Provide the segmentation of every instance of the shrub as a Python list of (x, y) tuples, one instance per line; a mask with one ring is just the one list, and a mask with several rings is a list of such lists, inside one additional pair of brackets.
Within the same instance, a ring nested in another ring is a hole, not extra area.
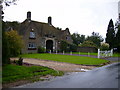
[(102, 50), (108, 50), (109, 48), (109, 44), (107, 43), (102, 42), (100, 48)]
[(60, 50), (61, 52), (64, 51), (66, 52), (69, 51), (70, 48), (68, 43), (65, 41), (61, 41)]
[(18, 61), (18, 64), (21, 65), (23, 64), (23, 58), (20, 57)]
[(85, 41), (81, 44), (78, 45), (81, 47), (97, 47), (96, 44), (91, 41)]
[(10, 55), (11, 57), (18, 56), (21, 52), (22, 47), (23, 49), (24, 44), (22, 38), (23, 37), (19, 35), (17, 31), (13, 30), (6, 32), (5, 33), (6, 39), (9, 45)]
[(76, 51), (77, 50), (77, 46), (74, 44), (67, 43), (66, 41), (61, 41), (60, 51), (62, 52), (63, 51), (68, 52), (72, 51)]
[(40, 46), (38, 48), (38, 53), (44, 53), (45, 52), (45, 48), (44, 48)]
[(70, 44), (70, 51), (76, 52), (77, 50), (77, 45), (74, 44)]

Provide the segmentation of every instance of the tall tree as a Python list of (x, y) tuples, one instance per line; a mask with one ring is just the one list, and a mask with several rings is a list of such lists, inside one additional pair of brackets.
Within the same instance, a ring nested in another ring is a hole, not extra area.
[(5, 26), (5, 24), (6, 23), (2, 22), (2, 30), (3, 28), (2, 37), (2, 63), (5, 64), (9, 64), (10, 60), (9, 62), (10, 53), (9, 44), (4, 30)]
[(113, 48), (114, 48), (115, 40), (114, 42), (115, 38), (115, 33), (114, 26), (112, 18), (109, 22), (106, 35), (106, 40), (105, 38), (107, 44), (108, 43), (110, 45), (110, 49)]
[(6, 29), (5, 21), (4, 23), (3, 20), (2, 20), (4, 16), (4, 13), (3, 8), (6, 9), (4, 8), (13, 4), (15, 5), (15, 1), (18, 1), (16, 0), (0, 0), (0, 13), (1, 11), (0, 15), (0, 19), (2, 22), (2, 36), (1, 34), (2, 38), (2, 62), (3, 64), (7, 64), (11, 61), (9, 61), (10, 53), (10, 48), (9, 44), (8, 39), (5, 33)]
[(73, 33), (71, 36), (73, 40), (73, 43), (77, 45), (84, 42), (85, 40), (85, 35), (81, 35), (77, 33)]
[[(0, 18), (2, 18), (3, 20), (4, 16), (3, 16), (4, 12), (3, 9), (5, 9), (5, 7), (11, 6), (10, 5), (16, 5), (16, 3), (15, 3), (17, 0), (0, 0), (0, 11), (3, 11), (0, 13)], [(2, 16), (2, 17), (1, 17)]]
[(115, 39), (116, 39), (115, 42), (116, 40), (116, 44), (115, 44), (118, 50), (116, 51), (120, 52), (120, 24), (118, 27), (118, 31), (117, 31)]
[(96, 48), (100, 47), (100, 43), (104, 40), (103, 39), (101, 35), (99, 35), (99, 33), (92, 32), (92, 35), (87, 37), (86, 39), (87, 41), (91, 41), (98, 47)]

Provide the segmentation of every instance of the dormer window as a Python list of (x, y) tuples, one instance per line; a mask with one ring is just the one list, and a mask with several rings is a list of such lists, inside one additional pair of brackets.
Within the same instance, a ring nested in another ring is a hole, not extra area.
[(35, 39), (35, 32), (31, 31), (30, 34), (30, 38)]

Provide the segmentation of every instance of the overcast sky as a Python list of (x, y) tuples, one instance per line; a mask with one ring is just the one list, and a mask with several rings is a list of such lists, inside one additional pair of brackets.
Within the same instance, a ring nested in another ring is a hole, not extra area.
[(20, 0), (16, 2), (18, 4), (16, 5), (12, 5), (9, 7), (5, 8), (4, 13), (5, 11), (4, 17), (4, 21), (17, 21), (22, 22), (26, 19), (26, 15), (27, 11), (31, 11), (31, 18), (36, 21), (48, 23), (47, 22), (48, 15), (52, 17), (52, 22), (53, 26), (62, 28), (63, 30), (68, 27), (71, 33), (78, 32), (79, 34), (83, 34), (87, 36), (87, 35), (91, 35), (92, 31), (97, 32), (104, 37), (106, 36), (107, 28), (110, 19), (113, 19), (114, 24), (115, 23), (118, 17), (118, 1), (120, 0)]

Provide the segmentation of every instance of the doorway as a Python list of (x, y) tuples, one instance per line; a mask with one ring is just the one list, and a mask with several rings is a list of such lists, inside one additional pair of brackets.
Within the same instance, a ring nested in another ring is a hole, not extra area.
[(51, 40), (47, 40), (46, 43), (46, 52), (50, 52), (50, 49), (52, 53), (53, 51), (53, 41)]

